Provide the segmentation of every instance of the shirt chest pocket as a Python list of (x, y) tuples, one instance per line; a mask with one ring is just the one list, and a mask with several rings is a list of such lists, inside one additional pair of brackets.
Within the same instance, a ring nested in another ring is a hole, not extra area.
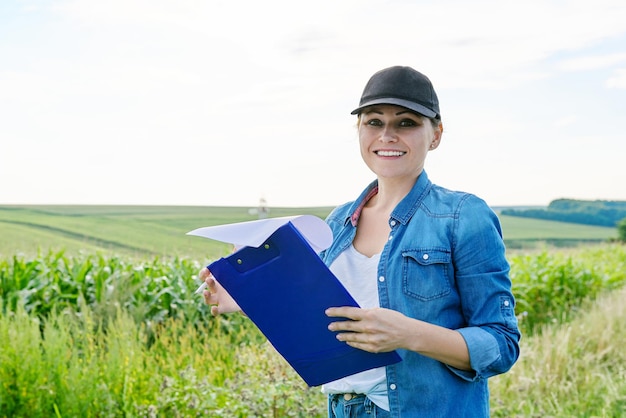
[(452, 268), (450, 251), (444, 249), (422, 248), (424, 249), (405, 250), (402, 252), (403, 260), (403, 289), (404, 293), (420, 300), (425, 301), (436, 299), (448, 295), (451, 291), (451, 281), (449, 277)]

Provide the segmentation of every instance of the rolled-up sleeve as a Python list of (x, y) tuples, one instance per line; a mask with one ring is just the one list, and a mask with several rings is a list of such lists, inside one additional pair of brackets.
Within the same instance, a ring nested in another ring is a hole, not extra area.
[(519, 358), (519, 341), (521, 337), (514, 312), (515, 300), (511, 290), (511, 283), (509, 275), (509, 264), (505, 256), (505, 250), (499, 220), (493, 211), (479, 198), (472, 196), (462, 206), (460, 211), (469, 211), (472, 215), (458, 217), (454, 254), (455, 274), (466, 326), (457, 330), (464, 338), (468, 348), (472, 372), (454, 371), (458, 375), (467, 380), (487, 378), (508, 371)]

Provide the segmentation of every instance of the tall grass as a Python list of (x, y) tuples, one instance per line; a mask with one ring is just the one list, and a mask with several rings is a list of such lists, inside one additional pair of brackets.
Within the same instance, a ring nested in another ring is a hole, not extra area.
[(143, 347), (140, 331), (134, 322), (123, 316), (109, 325), (105, 332), (100, 332), (93, 324), (87, 310), (83, 310), (81, 318), (67, 314), (52, 314), (42, 323), (25, 312), (21, 306), (16, 311), (0, 320), (0, 334), (3, 344), (0, 354), (0, 390), (0, 411), (5, 417), (94, 416), (125, 416), (135, 408), (135, 402), (139, 396), (142, 402), (154, 396), (158, 388), (151, 379), (153, 374), (141, 355)]
[(509, 373), (490, 379), (493, 417), (626, 417), (626, 319), (626, 287), (608, 294), (602, 295), (596, 301), (584, 303), (570, 322), (564, 324), (556, 323), (541, 325), (541, 332), (521, 340), (521, 357)]
[[(80, 315), (70, 313), (52, 314), (42, 323), (19, 307), (16, 311), (0, 317), (0, 405), (0, 416), (5, 417), (151, 417), (176, 417), (209, 416), (232, 417), (263, 416), (290, 416), (289, 410), (302, 417), (302, 411), (310, 411), (315, 417), (325, 406), (319, 390), (307, 388), (276, 352), (251, 329), (236, 338), (249, 343), (232, 344), (232, 337), (221, 333), (218, 320), (202, 331), (188, 327), (179, 319), (166, 320), (149, 345), (143, 328), (121, 309), (105, 328), (96, 326), (88, 307), (83, 308)], [(315, 401), (305, 395), (309, 391), (318, 397)]]
[[(200, 263), (184, 259), (162, 259), (157, 257), (141, 261), (95, 255), (66, 256), (63, 252), (50, 253), (30, 259), (15, 256), (0, 263), (0, 417), (182, 417), (205, 416), (236, 417), (325, 417), (325, 400), (318, 388), (308, 388), (244, 316), (235, 314), (213, 318), (199, 296), (193, 294)], [(517, 312), (523, 332), (521, 359), (509, 373), (492, 379), (492, 408), (496, 416), (620, 416), (626, 403), (624, 343), (626, 339), (623, 285), (626, 281), (626, 250), (622, 246), (608, 246), (579, 251), (517, 255), (511, 257), (511, 274), (518, 303)]]

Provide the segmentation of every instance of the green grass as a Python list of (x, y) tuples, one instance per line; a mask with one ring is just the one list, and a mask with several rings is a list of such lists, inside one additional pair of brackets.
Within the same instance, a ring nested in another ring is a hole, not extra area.
[(626, 417), (626, 320), (626, 287), (582, 304), (572, 321), (565, 323), (557, 322), (544, 325), (540, 333), (523, 338), (520, 344), (521, 350), (520, 359), (508, 373), (490, 379), (492, 417)]
[(617, 237), (617, 228), (602, 227), (587, 225), (518, 217), (499, 215), (502, 225), (504, 238), (517, 240), (532, 239), (536, 240), (553, 239), (573, 239), (596, 240), (606, 240)]
[(508, 248), (516, 249), (521, 248), (536, 248), (542, 246), (555, 246), (560, 247), (575, 246), (582, 243), (583, 244), (605, 242), (617, 238), (617, 228), (613, 228), (544, 220), (499, 215), (503, 231), (503, 236)]
[[(256, 216), (249, 213), (249, 208), (239, 207), (142, 206), (43, 206), (0, 206), (0, 256), (9, 256), (17, 254), (35, 255), (39, 252), (65, 250), (68, 254), (83, 251), (99, 251), (105, 253), (139, 257), (152, 256), (186, 256), (200, 260), (211, 260), (228, 252), (230, 247), (223, 243), (185, 235), (188, 231), (201, 227), (220, 224), (255, 220)], [(501, 220), (505, 242), (510, 249), (533, 247), (543, 244), (561, 246), (606, 241), (617, 236), (617, 229), (506, 216), (502, 216)], [(312, 214), (323, 218), (331, 211), (330, 207), (314, 207), (310, 208), (271, 208), (271, 217), (305, 214)]]
[[(197, 237), (187, 236), (187, 232), (200, 227), (220, 224), (256, 220), (256, 216), (249, 213), (248, 208), (238, 207), (173, 207), (151, 206), (0, 206), (0, 256), (19, 254), (34, 255), (41, 251), (62, 250), (73, 253), (83, 250), (140, 257), (149, 256), (187, 256), (201, 260), (210, 260), (229, 251), (230, 245)], [(271, 216), (286, 216), (306, 213), (325, 217), (331, 208), (277, 208), (271, 210)]]

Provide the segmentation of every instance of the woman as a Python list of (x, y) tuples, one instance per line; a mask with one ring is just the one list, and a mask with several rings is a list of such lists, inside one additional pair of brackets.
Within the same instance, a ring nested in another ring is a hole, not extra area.
[[(488, 377), (508, 371), (518, 358), (520, 334), (514, 312), (514, 301), (499, 221), (484, 201), (468, 193), (451, 191), (432, 184), (423, 168), (427, 154), (439, 146), (443, 131), (437, 95), (429, 79), (410, 67), (394, 66), (375, 73), (366, 84), (359, 107), (351, 113), (358, 116), (358, 133), (362, 159), (377, 177), (355, 201), (336, 207), (326, 220), (333, 232), (333, 244), (320, 255), (362, 307), (334, 307), (327, 310), (327, 316), (340, 318), (329, 326), (339, 339), (356, 348), (372, 352), (398, 351), (404, 361), (386, 367), (370, 370), (323, 385), (322, 390), (328, 394), (329, 417), (489, 417)], [(210, 285), (204, 295), (214, 314), (238, 310), (238, 306), (216, 283), (205, 268), (200, 275)]]

